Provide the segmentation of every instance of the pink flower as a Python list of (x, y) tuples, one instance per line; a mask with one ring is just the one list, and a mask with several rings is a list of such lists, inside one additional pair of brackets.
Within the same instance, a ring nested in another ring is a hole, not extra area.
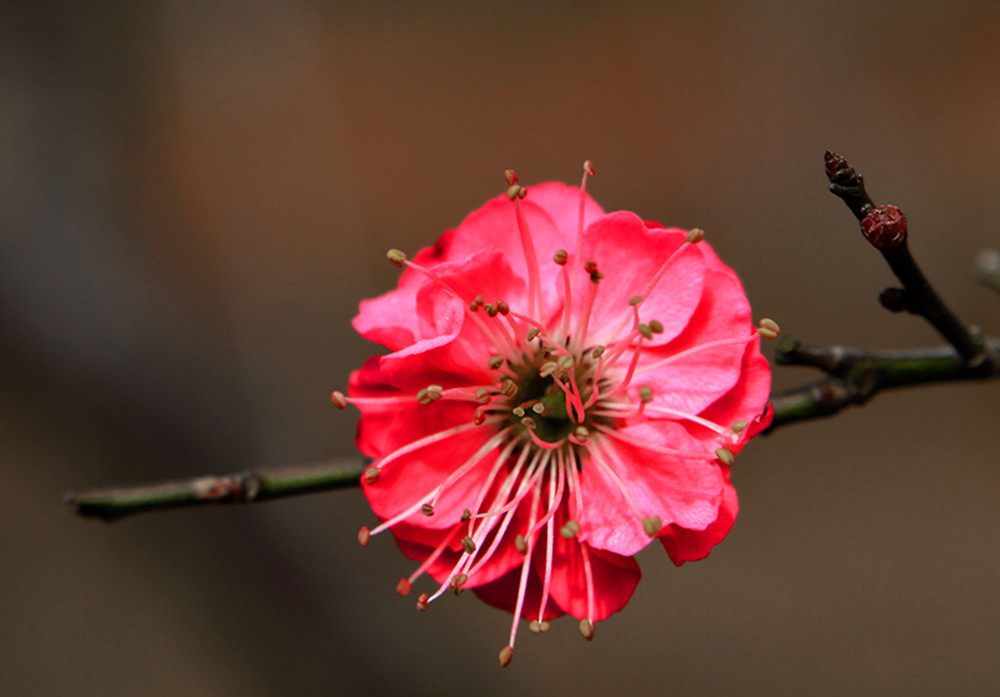
[(658, 538), (675, 564), (703, 558), (730, 530), (739, 507), (728, 469), (745, 442), (769, 424), (770, 367), (759, 351), (759, 335), (774, 336), (778, 326), (767, 319), (756, 329), (739, 279), (702, 240), (703, 232), (664, 228), (626, 211), (607, 214), (585, 193), (587, 173), (579, 190), (551, 182), (525, 190), (508, 170), (509, 191), (478, 210), (410, 261), (396, 249), (388, 257), (404, 269), (396, 290), (363, 303), (353, 325), (364, 337), (384, 345), (391, 353), (370, 359), (350, 380), (350, 399), (335, 391), (334, 402), (360, 408), (358, 447), (375, 461), (363, 475), (363, 489), (381, 524), (358, 535), (363, 545), (371, 536), (391, 529), (403, 553), (420, 564), (396, 589), (405, 596), (418, 576), (427, 573), (439, 586), (417, 600), (420, 610), (448, 590), (471, 589), (485, 601), (514, 613), (509, 642), (500, 653), (501, 665), (510, 662), (519, 618), (529, 619), (532, 632), (546, 631), (549, 619), (567, 613), (578, 619), (585, 638), (593, 637), (594, 623), (625, 607), (641, 576), (633, 555)]

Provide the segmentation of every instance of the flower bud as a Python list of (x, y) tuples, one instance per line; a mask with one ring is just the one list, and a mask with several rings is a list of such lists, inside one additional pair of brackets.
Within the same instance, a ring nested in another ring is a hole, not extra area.
[(861, 221), (861, 230), (866, 239), (875, 247), (880, 250), (892, 249), (901, 245), (906, 241), (907, 232), (906, 219), (902, 212), (894, 206), (884, 205), (871, 210)]

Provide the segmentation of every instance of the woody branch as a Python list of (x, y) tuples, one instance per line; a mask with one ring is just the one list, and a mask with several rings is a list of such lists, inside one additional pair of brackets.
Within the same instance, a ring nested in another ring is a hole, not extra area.
[[(776, 348), (775, 359), (779, 365), (796, 365), (822, 370), (825, 378), (772, 396), (774, 419), (767, 433), (789, 424), (831, 416), (852, 405), (864, 404), (879, 392), (898, 388), (946, 382), (1000, 378), (1000, 338), (984, 338), (979, 331), (964, 324), (942, 301), (914, 260), (909, 248), (906, 219), (895, 206), (875, 206), (865, 190), (863, 179), (841, 156), (827, 152), (824, 160), (831, 191), (845, 202), (860, 223), (863, 236), (880, 251), (903, 287), (885, 289), (878, 298), (884, 307), (894, 312), (907, 312), (924, 317), (948, 343), (937, 347), (883, 351), (869, 351), (841, 346), (821, 347), (810, 345), (794, 337), (785, 337)], [(66, 495), (65, 501), (72, 511), (82, 516), (112, 521), (135, 513), (211, 503), (250, 503), (358, 485), (367, 461), (361, 457), (255, 470), (220, 476), (208, 475), (153, 484), (96, 489)], [(984, 284), (1000, 292), (1000, 253), (984, 252), (977, 261), (977, 275)]]

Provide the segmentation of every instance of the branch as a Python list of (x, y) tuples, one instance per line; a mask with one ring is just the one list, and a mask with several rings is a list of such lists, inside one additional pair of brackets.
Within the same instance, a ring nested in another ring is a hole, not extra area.
[[(954, 381), (975, 380), (1000, 377), (1000, 365), (993, 364), (987, 372), (980, 366), (971, 366), (949, 346), (889, 351), (867, 351), (839, 346), (826, 348), (805, 344), (795, 337), (786, 337), (776, 347), (775, 360), (779, 365), (795, 365), (819, 368), (828, 375), (825, 379), (772, 396), (775, 417), (767, 433), (788, 424), (830, 416), (852, 405), (862, 405), (881, 391), (904, 387)], [(985, 340), (984, 345), (990, 352), (1000, 352), (1000, 338)]]
[[(966, 327), (943, 303), (917, 265), (908, 248), (905, 216), (894, 206), (875, 206), (864, 188), (863, 179), (842, 157), (827, 151), (825, 161), (831, 191), (845, 202), (860, 222), (863, 234), (882, 254), (904, 287), (885, 289), (879, 299), (887, 309), (922, 315), (949, 342), (950, 346), (892, 351), (866, 351), (838, 346), (826, 348), (809, 345), (789, 336), (776, 349), (777, 364), (814, 367), (826, 372), (827, 378), (772, 396), (774, 418), (766, 433), (785, 425), (830, 416), (852, 405), (864, 404), (880, 391), (924, 384), (1000, 377), (1000, 339), (983, 339), (979, 332)], [(112, 521), (134, 513), (210, 503), (249, 503), (338, 488), (357, 486), (368, 461), (360, 458), (259, 470), (216, 477), (211, 475), (149, 485), (102, 489), (68, 494), (65, 500), (76, 514)], [(987, 252), (978, 260), (979, 280), (1000, 291), (1000, 254)]]
[(953, 346), (969, 367), (990, 375), (999, 361), (996, 349), (986, 346), (980, 333), (964, 325), (939, 297), (917, 264), (908, 247), (906, 218), (897, 207), (886, 205), (876, 207), (865, 190), (863, 178), (842, 156), (828, 151), (825, 155), (825, 166), (831, 192), (841, 198), (860, 222), (862, 233), (869, 242), (880, 251), (894, 273), (903, 285), (903, 289), (887, 289), (880, 297), (881, 304), (893, 311), (905, 311), (922, 316)]
[(64, 501), (74, 512), (84, 517), (99, 518), (109, 522), (136, 513), (205, 504), (253, 503), (332, 489), (357, 486), (366, 461), (359, 458), (352, 458), (242, 472), (222, 476), (204, 475), (188, 479), (169, 481), (145, 485), (98, 489), (66, 494)]

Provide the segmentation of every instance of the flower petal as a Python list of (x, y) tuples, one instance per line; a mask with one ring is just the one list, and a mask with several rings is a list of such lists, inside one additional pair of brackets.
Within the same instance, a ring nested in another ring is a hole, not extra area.
[(704, 530), (690, 530), (677, 525), (671, 525), (658, 537), (675, 565), (679, 566), (688, 561), (695, 561), (705, 558), (714, 546), (723, 540), (730, 531), (738, 512), (738, 501), (735, 489), (727, 477), (717, 519)]

